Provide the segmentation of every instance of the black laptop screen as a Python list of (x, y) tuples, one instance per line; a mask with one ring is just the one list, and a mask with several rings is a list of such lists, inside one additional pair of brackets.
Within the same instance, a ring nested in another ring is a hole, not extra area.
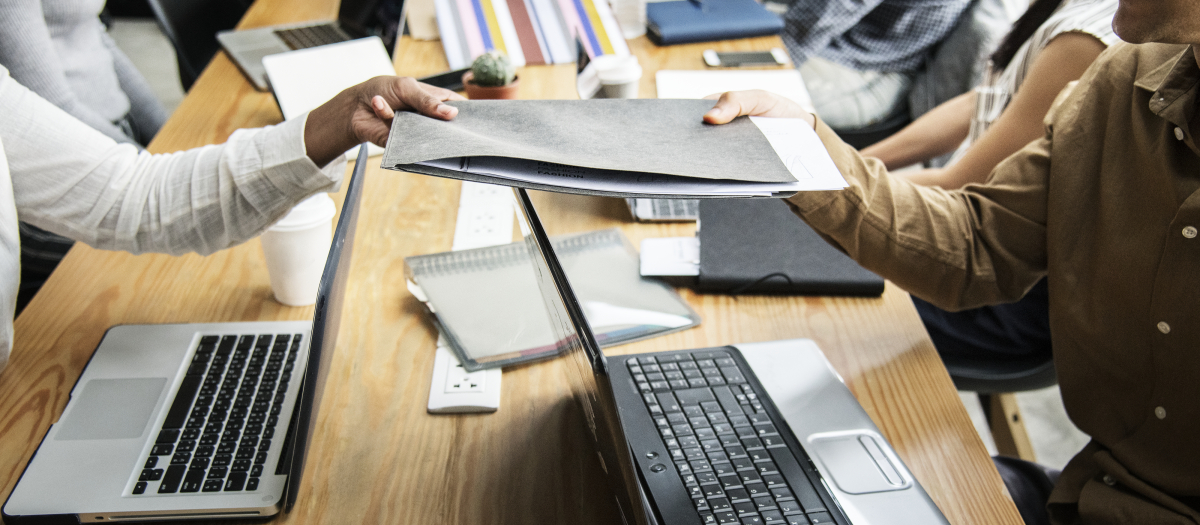
[(285, 510), (290, 511), (295, 502), (306, 461), (307, 449), (312, 437), (331, 359), (335, 349), (340, 323), (344, 296), (351, 264), (351, 258), (360, 206), (365, 168), (367, 164), (368, 150), (365, 144), (360, 147), (355, 167), (349, 181), (347, 192), (318, 290), (312, 329), (308, 362), (289, 434), (293, 446), (289, 447), (290, 467)]
[(562, 355), (569, 361), (566, 368), (573, 394), (584, 413), (584, 419), (601, 459), (601, 463), (626, 523), (645, 525), (647, 521), (633, 460), (621, 426), (604, 356), (597, 343), (578, 301), (525, 189), (513, 188), (522, 212), (518, 218), (542, 296)]
[(393, 53), (395, 43), (401, 31), (400, 26), (404, 4), (404, 0), (341, 0), (338, 22), (341, 28), (354, 38), (360, 38), (370, 36), (377, 36), (381, 38), (389, 54)]

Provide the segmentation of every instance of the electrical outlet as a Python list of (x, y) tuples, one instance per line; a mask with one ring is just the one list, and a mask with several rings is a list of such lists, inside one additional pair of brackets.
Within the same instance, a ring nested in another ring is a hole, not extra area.
[(498, 369), (491, 369), (475, 372), (467, 372), (450, 349), (446, 347), (443, 340), (439, 337), (439, 344), (436, 351), (428, 407), (429, 413), (451, 413), (494, 412), (499, 409), (502, 371)]
[(478, 183), (464, 182), (461, 193), (452, 250), (470, 249), (511, 243), (514, 217), (512, 189)]
[[(499, 409), (502, 372), (499, 368), (469, 373), (449, 349), (444, 339), (439, 336), (436, 352), (428, 405), (429, 413), (493, 412)], [(515, 214), (512, 188), (464, 181), (462, 185), (452, 251), (507, 244), (512, 242)], [(423, 300), (424, 294), (413, 282), (408, 284), (414, 295)]]
[(447, 374), (445, 384), (445, 392), (449, 394), (460, 393), (481, 393), (486, 392), (487, 371), (469, 372), (457, 361), (447, 368)]

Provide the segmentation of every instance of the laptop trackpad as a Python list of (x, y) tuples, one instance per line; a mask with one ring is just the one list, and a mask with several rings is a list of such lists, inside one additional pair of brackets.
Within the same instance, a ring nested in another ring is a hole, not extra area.
[(835, 484), (844, 492), (851, 494), (861, 494), (900, 490), (908, 487), (909, 483), (902, 477), (890, 458), (884, 452), (876, 438), (868, 434), (853, 433), (810, 438), (810, 443), (808, 447), (831, 475)]
[(88, 382), (68, 415), (59, 424), (56, 440), (91, 440), (137, 438), (142, 435), (167, 382), (167, 378), (137, 378), (133, 379), (95, 379)]

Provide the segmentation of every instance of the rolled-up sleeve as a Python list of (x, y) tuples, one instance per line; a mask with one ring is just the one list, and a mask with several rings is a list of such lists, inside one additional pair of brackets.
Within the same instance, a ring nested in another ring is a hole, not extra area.
[(225, 144), (202, 147), (171, 154), (152, 155), (127, 144), (119, 144), (80, 122), (11, 79), (0, 66), (0, 135), (7, 154), (19, 219), (99, 248), (142, 252), (155, 251), (175, 254), (194, 251), (207, 254), (241, 242), (262, 232), (289, 211), (294, 204), (313, 193), (333, 187), (344, 176), (344, 156), (320, 169), (306, 155), (302, 135), (307, 117), (294, 119), (276, 126), (235, 132)]
[(1049, 170), (1049, 138), (1038, 140), (997, 166), (988, 185), (972, 185), (956, 192), (916, 185), (901, 177), (891, 176), (878, 160), (862, 158), (853, 148), (843, 143), (827, 125), (817, 120), (817, 132), (849, 185), (844, 191), (802, 192), (787, 200), (795, 212), (825, 238), (864, 266), (920, 297), (949, 310), (1017, 300), (1046, 273), (1046, 183)]

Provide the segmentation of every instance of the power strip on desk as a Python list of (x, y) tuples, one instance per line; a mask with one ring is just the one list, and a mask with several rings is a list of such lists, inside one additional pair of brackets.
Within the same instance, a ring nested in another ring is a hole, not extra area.
[[(467, 372), (445, 342), (443, 338), (439, 337), (427, 410), (431, 413), (454, 413), (493, 412), (499, 409), (502, 373), (499, 368), (475, 372)], [(512, 243), (513, 225), (515, 218), (512, 188), (463, 181), (453, 243), (452, 251), (485, 247)]]

